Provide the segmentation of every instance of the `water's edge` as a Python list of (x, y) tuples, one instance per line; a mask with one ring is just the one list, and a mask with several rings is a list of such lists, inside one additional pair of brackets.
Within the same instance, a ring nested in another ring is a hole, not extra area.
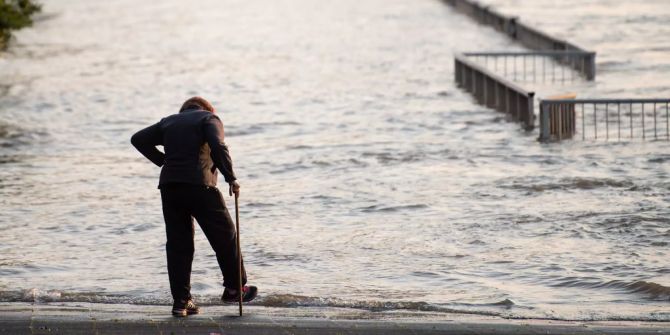
[[(519, 306), (509, 299), (488, 303), (475, 304), (461, 303), (437, 304), (411, 300), (397, 301), (365, 300), (313, 297), (290, 294), (269, 294), (261, 295), (255, 300), (247, 305), (258, 307), (295, 310), (326, 309), (338, 309), (356, 311), (353, 315), (360, 314), (375, 314), (418, 313), (424, 316), (447, 315), (453, 314), (485, 317), (496, 317), (504, 319), (533, 320), (588, 321), (625, 321), (670, 322), (670, 312), (661, 312), (654, 314), (634, 316), (600, 315), (581, 314), (577, 317), (566, 317), (559, 315), (555, 315), (531, 313), (519, 313), (524, 310), (529, 311), (534, 307)], [(78, 304), (91, 304), (105, 306), (117, 305), (136, 306), (170, 306), (173, 302), (169, 298), (157, 296), (135, 296), (95, 292), (63, 292), (55, 290), (43, 291), (36, 289), (17, 291), (0, 291), (0, 304), (26, 304), (52, 306)], [(198, 305), (209, 307), (222, 305), (219, 296), (194, 294), (194, 298)], [(354, 318), (371, 318), (360, 315)]]

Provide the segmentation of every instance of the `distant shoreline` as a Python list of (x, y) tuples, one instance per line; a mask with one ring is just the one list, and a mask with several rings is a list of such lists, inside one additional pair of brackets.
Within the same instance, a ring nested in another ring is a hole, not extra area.
[(0, 52), (6, 49), (12, 36), (12, 31), (20, 29), (32, 25), (33, 21), (32, 19), (33, 15), (41, 11), (41, 5), (36, 3), (34, 0), (25, 0), (21, 1), (15, 0), (10, 0), (0, 4)]
[(84, 334), (90, 331), (115, 334), (130, 333), (140, 334), (173, 333), (254, 334), (265, 334), (277, 332), (296, 334), (370, 334), (466, 334), (538, 334), (542, 333), (561, 334), (670, 334), (670, 322), (593, 321), (511, 320), (487, 316), (468, 316), (453, 314), (445, 314), (437, 317), (428, 313), (424, 315), (408, 315), (403, 313), (379, 315), (371, 312), (364, 316), (352, 315), (347, 309), (327, 308), (274, 308), (247, 306), (243, 317), (236, 317), (237, 306), (211, 306), (203, 309), (201, 314), (184, 318), (175, 318), (170, 315), (168, 306), (147, 306), (81, 303), (58, 304), (0, 303), (0, 333), (23, 334), (56, 332)]

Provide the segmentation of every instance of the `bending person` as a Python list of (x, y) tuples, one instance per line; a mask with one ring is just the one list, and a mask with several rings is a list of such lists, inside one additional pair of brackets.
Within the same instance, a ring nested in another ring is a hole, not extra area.
[[(237, 303), (239, 299), (239, 260), (235, 226), (225, 205), (222, 194), (217, 187), (217, 169), (221, 172), (228, 186), (228, 194), (238, 196), (240, 187), (233, 171), (232, 160), (224, 140), (223, 124), (208, 101), (197, 96), (185, 101), (178, 113), (164, 118), (159, 122), (139, 131), (132, 136), (131, 142), (142, 155), (161, 168), (159, 185), (167, 238), (166, 248), (168, 272), (171, 292), (174, 302), (172, 312), (173, 316), (185, 316), (199, 313), (199, 309), (193, 300), (190, 291), (190, 279), (194, 250), (194, 234), (193, 217), (197, 221), (215, 252), (223, 277), (224, 289), (221, 300), (227, 303)], [(256, 286), (244, 286), (242, 294), (243, 301), (248, 302), (257, 296)], [(246, 272), (242, 264), (242, 286), (247, 282)], [(160, 145), (164, 146), (164, 153), (156, 148)]]

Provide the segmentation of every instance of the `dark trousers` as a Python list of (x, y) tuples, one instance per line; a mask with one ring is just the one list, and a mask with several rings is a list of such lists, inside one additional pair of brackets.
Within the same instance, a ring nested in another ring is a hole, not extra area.
[[(168, 272), (172, 297), (176, 300), (185, 300), (190, 298), (190, 280), (191, 270), (194, 253), (194, 232), (193, 217), (197, 221), (216, 254), (218, 263), (223, 275), (223, 286), (232, 289), (239, 289), (238, 261), (239, 257), (237, 250), (235, 226), (226, 207), (220, 191), (215, 187), (211, 187), (181, 184), (161, 185), (161, 194), (163, 211), (166, 227), (167, 241), (166, 245)], [(246, 284), (246, 272), (243, 264), (242, 271), (242, 282)]]

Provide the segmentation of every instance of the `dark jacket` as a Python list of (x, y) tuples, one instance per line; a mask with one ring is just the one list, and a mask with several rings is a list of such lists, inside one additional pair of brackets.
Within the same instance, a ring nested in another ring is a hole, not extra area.
[[(215, 114), (208, 111), (193, 109), (188, 109), (167, 117), (155, 124), (139, 131), (132, 136), (131, 143), (147, 158), (162, 169), (160, 176), (159, 187), (169, 184), (189, 184), (211, 186), (215, 186), (217, 182), (216, 168), (220, 170), (228, 184), (236, 180), (228, 149), (224, 141), (224, 135), (223, 124)], [(155, 146), (163, 145), (165, 153), (159, 151)]]

